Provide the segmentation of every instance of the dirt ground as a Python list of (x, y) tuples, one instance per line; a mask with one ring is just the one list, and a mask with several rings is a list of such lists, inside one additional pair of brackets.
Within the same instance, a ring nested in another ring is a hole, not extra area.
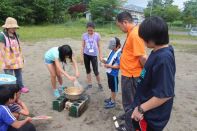
[[(49, 73), (43, 61), (43, 56), (45, 52), (50, 48), (56, 46), (64, 44), (70, 44), (74, 51), (76, 56), (78, 57), (80, 53), (81, 41), (67, 38), (63, 39), (54, 39), (33, 43), (26, 43), (22, 46), (25, 57), (25, 67), (23, 71), (24, 79), (25, 84), (30, 88), (30, 92), (28, 94), (22, 95), (22, 98), (26, 103), (30, 110), (31, 114), (38, 115), (49, 115), (53, 117), (53, 119), (48, 121), (33, 121), (38, 131), (105, 131), (115, 131), (114, 125), (112, 119), (113, 115), (117, 115), (122, 113), (121, 99), (121, 92), (119, 91), (117, 99), (117, 107), (114, 109), (107, 110), (103, 108), (103, 100), (109, 97), (109, 91), (107, 85), (107, 81), (104, 68), (99, 66), (100, 74), (102, 79), (102, 83), (104, 87), (104, 92), (97, 92), (97, 85), (94, 77), (93, 82), (93, 88), (88, 90), (87, 92), (90, 96), (90, 101), (89, 106), (87, 110), (81, 117), (77, 118), (73, 118), (68, 116), (68, 111), (65, 110), (61, 112), (53, 111), (52, 108), (52, 100), (54, 100), (52, 93), (51, 85), (50, 80)], [(175, 48), (176, 54), (176, 63), (177, 67), (176, 80), (176, 85), (175, 89), (176, 95), (173, 109), (170, 121), (165, 129), (167, 131), (197, 131), (197, 126), (196, 122), (197, 118), (197, 96), (196, 98), (197, 90), (197, 55), (184, 52), (179, 52), (179, 50)], [(79, 64), (80, 75), (79, 82), (84, 86), (86, 86), (86, 75), (84, 65)], [(103, 50), (104, 56), (107, 56), (108, 49), (107, 48), (107, 44), (110, 38), (104, 38), (103, 42)], [(72, 83), (65, 78), (64, 79), (64, 86), (72, 86)], [(72, 75), (72, 68), (69, 64), (66, 69)]]

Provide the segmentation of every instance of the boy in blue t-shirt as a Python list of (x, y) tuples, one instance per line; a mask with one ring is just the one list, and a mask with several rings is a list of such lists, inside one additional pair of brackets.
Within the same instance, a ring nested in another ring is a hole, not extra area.
[(110, 90), (111, 88), (111, 96), (110, 98), (105, 100), (104, 102), (105, 102), (104, 108), (106, 108), (106, 109), (115, 107), (116, 103), (115, 102), (116, 94), (118, 91), (118, 77), (120, 61), (121, 50), (120, 47), (121, 47), (120, 40), (116, 37), (114, 37), (114, 38), (110, 40), (109, 44), (108, 49), (112, 50), (111, 51), (107, 59), (108, 60), (103, 60), (102, 62), (104, 63), (104, 67), (106, 67), (106, 71), (108, 80), (108, 85)]
[(131, 116), (133, 120), (133, 124), (135, 129), (139, 130), (143, 127), (144, 128), (140, 130), (155, 131), (162, 131), (166, 125), (169, 120), (172, 109), (174, 95), (175, 77), (176, 68), (175, 61), (174, 51), (172, 46), (168, 45), (169, 42), (168, 27), (166, 23), (162, 18), (158, 17), (152, 17), (145, 19), (142, 23), (139, 28), (139, 35), (144, 41), (147, 47), (153, 49), (145, 64), (143, 71), (142, 69), (141, 75), (139, 79), (133, 106), (134, 106), (134, 110)]
[(30, 123), (31, 119), (32, 118), (28, 117), (24, 120), (20, 121), (16, 120), (17, 119), (13, 116), (8, 107), (8, 105), (15, 102), (16, 98), (16, 93), (13, 93), (8, 89), (17, 86), (14, 84), (10, 84), (8, 85), (0, 85), (0, 131), (36, 131), (35, 127)]

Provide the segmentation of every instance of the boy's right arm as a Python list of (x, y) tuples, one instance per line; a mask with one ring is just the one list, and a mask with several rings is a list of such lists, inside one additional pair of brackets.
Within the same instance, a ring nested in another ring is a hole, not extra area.
[(27, 119), (20, 121), (16, 120), (10, 125), (13, 127), (17, 129), (21, 127), (28, 122), (30, 122), (32, 119), (29, 117), (25, 118)]

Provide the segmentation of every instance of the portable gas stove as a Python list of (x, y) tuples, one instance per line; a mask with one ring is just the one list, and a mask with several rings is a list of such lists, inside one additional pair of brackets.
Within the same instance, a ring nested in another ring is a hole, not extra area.
[(75, 117), (79, 117), (85, 112), (88, 107), (88, 104), (90, 99), (88, 95), (82, 95), (80, 99), (72, 101), (70, 100), (66, 101), (65, 105), (65, 109), (69, 111), (69, 116)]

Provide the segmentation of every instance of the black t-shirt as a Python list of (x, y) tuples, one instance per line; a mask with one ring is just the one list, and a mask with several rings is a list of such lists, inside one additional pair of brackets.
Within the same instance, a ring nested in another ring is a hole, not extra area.
[(149, 111), (145, 112), (144, 117), (147, 122), (153, 129), (158, 130), (162, 130), (166, 125), (170, 117), (170, 114), (172, 109), (174, 93), (175, 79), (175, 74), (176, 70), (174, 52), (172, 45), (168, 47), (162, 48), (156, 51), (152, 51), (141, 73), (141, 75), (138, 81), (138, 85), (134, 102), (136, 106), (141, 104), (147, 101), (154, 96), (160, 98), (166, 98), (171, 97), (173, 98), (169, 100), (162, 105)]

